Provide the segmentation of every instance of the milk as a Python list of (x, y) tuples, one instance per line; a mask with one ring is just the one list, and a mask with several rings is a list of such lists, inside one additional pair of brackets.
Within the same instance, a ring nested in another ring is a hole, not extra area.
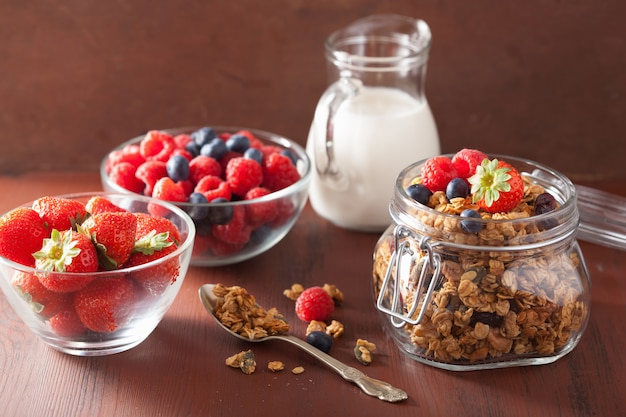
[[(344, 228), (366, 231), (382, 231), (391, 223), (388, 207), (393, 191), (396, 177), (402, 169), (414, 162), (440, 153), (439, 139), (433, 116), (426, 100), (419, 101), (401, 90), (384, 87), (361, 87), (359, 93), (340, 104), (333, 118), (333, 129), (334, 135), (332, 148), (337, 168), (341, 171), (342, 181), (327, 181), (314, 167), (309, 197), (314, 210), (321, 216)], [(318, 108), (307, 140), (307, 152), (315, 166), (317, 162), (326, 167), (326, 160), (316, 162), (316, 158), (327, 159), (320, 149), (324, 149), (325, 137), (317, 137), (326, 133), (318, 124), (326, 122), (325, 108)]]

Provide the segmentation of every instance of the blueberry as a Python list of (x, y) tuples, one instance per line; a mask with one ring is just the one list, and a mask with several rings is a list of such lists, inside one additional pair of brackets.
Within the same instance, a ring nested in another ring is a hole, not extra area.
[(297, 157), (291, 150), (287, 149), (283, 149), (280, 153), (283, 155), (287, 156), (291, 161), (294, 166), (298, 165), (297, 164), (298, 159)]
[(549, 193), (546, 192), (541, 194), (536, 197), (534, 209), (535, 215), (539, 215), (555, 210), (557, 206), (556, 199)]
[(464, 198), (468, 196), (470, 191), (468, 183), (462, 178), (457, 177), (452, 179), (448, 184), (446, 188), (446, 196), (450, 201), (454, 198)]
[(207, 127), (203, 127), (191, 133), (191, 137), (198, 146), (200, 148), (211, 141), (217, 137), (216, 133), (213, 128)]
[(201, 147), (198, 144), (192, 140), (193, 141), (188, 142), (186, 146), (185, 145), (185, 150), (192, 154), (194, 157), (199, 155)]
[(243, 153), (244, 158), (256, 160), (262, 167), (263, 163), (263, 154), (259, 149), (255, 148), (249, 148)]
[(202, 146), (200, 150), (200, 154), (206, 156), (211, 157), (217, 160), (219, 160), (225, 156), (228, 151), (225, 142), (218, 138), (214, 138), (208, 143)]
[(412, 184), (406, 188), (406, 192), (408, 196), (417, 202), (424, 205), (428, 205), (429, 200), (432, 195), (432, 193), (427, 187), (422, 184)]
[[(224, 225), (230, 222), (234, 214), (234, 210), (232, 206), (223, 206), (218, 205), (210, 207), (208, 217), (211, 223), (216, 224)], [(209, 203), (220, 203), (227, 202), (227, 200), (223, 198), (217, 198)]]
[(205, 205), (208, 204), (208, 200), (206, 198), (202, 193), (194, 192), (189, 195), (188, 202), (194, 204), (201, 205), (203, 206), (195, 206), (187, 208), (187, 212), (193, 220), (198, 221), (205, 219), (209, 213), (209, 207)]
[(245, 152), (250, 146), (250, 142), (249, 138), (242, 134), (234, 134), (229, 137), (225, 143), (227, 148), (232, 151), (236, 152), (241, 153)]
[(255, 244), (259, 244), (264, 243), (266, 239), (270, 237), (272, 233), (272, 229), (267, 225), (264, 225), (254, 230), (253, 230), (250, 236), (250, 241)]
[(172, 155), (168, 160), (166, 164), (166, 168), (168, 176), (175, 182), (187, 180), (189, 176), (189, 162), (184, 156), (180, 155)]
[[(484, 225), (482, 221), (466, 220), (461, 220), (460, 226), (465, 232), (470, 233), (478, 233), (483, 229)], [(473, 218), (477, 219), (481, 219), (481, 215), (475, 210), (469, 209), (461, 211), (460, 216), (466, 219), (471, 219)]]
[(314, 331), (307, 335), (306, 341), (310, 344), (323, 352), (328, 353), (333, 345), (333, 340), (331, 336), (326, 333), (322, 331)]

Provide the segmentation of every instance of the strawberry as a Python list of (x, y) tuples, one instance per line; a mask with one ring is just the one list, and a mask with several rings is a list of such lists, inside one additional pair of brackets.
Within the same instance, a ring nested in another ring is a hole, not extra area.
[(59, 312), (71, 299), (70, 294), (56, 293), (49, 290), (42, 284), (37, 276), (33, 274), (21, 271), (17, 271), (12, 280), (12, 284), (20, 293), (25, 300), (30, 304), (34, 311), (44, 317), (48, 318), (53, 316)]
[(127, 212), (104, 212), (93, 215), (86, 220), (81, 227), (82, 231), (89, 236), (96, 245), (98, 253), (100, 268), (107, 270), (112, 270), (120, 267), (127, 261), (131, 254), (135, 244), (135, 238), (137, 223), (137, 218), (133, 213)]
[(421, 171), (422, 183), (432, 192), (441, 191), (445, 191), (448, 183), (454, 178), (458, 176), (456, 169), (449, 158), (444, 156), (437, 156), (429, 159), (424, 163)]
[(31, 254), (40, 249), (44, 238), (49, 237), (49, 232), (44, 221), (35, 210), (31, 208), (22, 207), (11, 210), (0, 218), (0, 255), (10, 260), (26, 266), (35, 267), (35, 259)]
[(85, 206), (88, 212), (92, 215), (104, 212), (122, 212), (126, 211), (126, 210), (114, 204), (110, 201), (104, 197), (100, 196), (93, 196), (86, 202)]
[(487, 155), (480, 151), (473, 149), (469, 149), (465, 148), (457, 152), (452, 159), (452, 163), (456, 170), (458, 177), (466, 179), (473, 175), (476, 171), (476, 167), (480, 165), (484, 159), (488, 158)]
[[(154, 266), (145, 268), (131, 272), (131, 277), (151, 296), (157, 296), (163, 293), (169, 285), (173, 284), (179, 276), (180, 268), (178, 257), (173, 257)], [(141, 265), (164, 257), (176, 250), (176, 247), (171, 241), (167, 240), (167, 234), (161, 234), (161, 239), (155, 237), (159, 235), (152, 235), (153, 240), (159, 241), (167, 245), (159, 248), (159, 244), (142, 245), (140, 240), (135, 250), (124, 267), (131, 267)]]
[(482, 209), (490, 213), (508, 212), (517, 207), (523, 197), (524, 187), (523, 181), (518, 171), (508, 163), (494, 159), (493, 160), (485, 159), (476, 169), (476, 173), (468, 179), (471, 185), (471, 191), (474, 203), (478, 204)]
[(145, 213), (137, 212), (135, 214), (137, 221), (135, 240), (138, 241), (143, 238), (151, 232), (155, 230), (156, 234), (167, 233), (169, 240), (177, 245), (181, 243), (181, 238), (179, 230), (171, 221), (166, 218)]
[[(33, 254), (36, 260), (36, 268), (47, 272), (39, 275), (39, 280), (43, 286), (52, 291), (62, 293), (73, 292), (86, 286), (94, 278), (87, 273), (98, 271), (98, 257), (95, 247), (89, 237), (71, 230), (60, 232), (54, 229), (49, 238), (44, 239), (42, 248)], [(54, 272), (81, 273), (76, 275), (58, 274)]]
[(60, 336), (65, 337), (75, 337), (85, 332), (87, 329), (80, 319), (73, 305), (69, 304), (62, 308), (59, 312), (50, 318), (49, 324), (53, 331)]
[(76, 224), (81, 224), (89, 215), (84, 204), (77, 200), (51, 196), (45, 196), (34, 201), (32, 205), (32, 209), (39, 213), (40, 217), (45, 221), (49, 230), (55, 229), (60, 230), (74, 229)]
[(128, 322), (134, 312), (134, 308), (136, 297), (136, 290), (132, 280), (126, 277), (108, 277), (95, 280), (86, 287), (76, 292), (74, 298), (74, 305), (78, 316), (83, 324), (89, 329), (96, 332), (107, 333), (114, 331)]

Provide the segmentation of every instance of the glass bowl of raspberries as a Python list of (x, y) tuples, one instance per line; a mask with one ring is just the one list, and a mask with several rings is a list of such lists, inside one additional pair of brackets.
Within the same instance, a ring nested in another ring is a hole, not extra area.
[(133, 348), (147, 338), (160, 322), (178, 294), (190, 263), (195, 235), (195, 227), (189, 216), (177, 206), (146, 197), (107, 193), (83, 193), (61, 196), (44, 196), (9, 211), (0, 217), (0, 286), (7, 300), (25, 324), (43, 341), (59, 351), (80, 356), (95, 356), (113, 354)]
[(191, 263), (197, 266), (217, 266), (238, 263), (263, 253), (278, 243), (295, 224), (307, 200), (311, 168), (310, 161), (303, 148), (292, 140), (273, 133), (240, 127), (206, 126), (151, 131), (121, 144), (106, 155), (101, 164), (101, 178), (105, 190), (146, 196), (170, 202), (183, 210), (193, 219), (197, 232)]

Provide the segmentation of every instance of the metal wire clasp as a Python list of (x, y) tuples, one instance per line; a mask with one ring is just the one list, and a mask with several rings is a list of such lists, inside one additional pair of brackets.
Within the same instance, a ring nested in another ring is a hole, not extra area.
[[(411, 231), (403, 226), (399, 225), (394, 228), (394, 250), (391, 255), (377, 300), (377, 305), (378, 310), (390, 316), (390, 320), (394, 327), (403, 327), (406, 323), (416, 325), (421, 321), (431, 300), (433, 292), (439, 282), (441, 265), (439, 254), (435, 253), (428, 237), (424, 236), (419, 239), (419, 253), (412, 249), (408, 237), (412, 237)], [(411, 273), (411, 268), (421, 262), (421, 268), (418, 280), (414, 290), (413, 304), (405, 314), (401, 291), (402, 286), (401, 277), (409, 277)], [(423, 302), (420, 303), (420, 295), (426, 283), (429, 271), (433, 271)], [(417, 317), (413, 318), (420, 304), (421, 304)]]

